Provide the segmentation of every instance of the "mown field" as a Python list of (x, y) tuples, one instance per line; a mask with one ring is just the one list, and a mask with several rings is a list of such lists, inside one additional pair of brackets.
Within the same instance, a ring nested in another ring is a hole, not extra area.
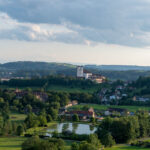
[[(63, 86), (54, 85), (46, 87), (46, 90), (60, 92), (69, 92), (82, 93), (80, 92), (87, 93), (93, 93), (97, 91), (98, 89), (98, 87), (85, 88), (75, 87)], [(8, 88), (9, 89), (15, 89), (19, 87), (12, 87), (4, 86), (0, 86), (0, 88), (4, 89)], [(28, 87), (34, 90), (38, 90), (42, 88), (43, 87)], [(21, 87), (18, 89), (23, 89), (21, 90), (26, 89), (27, 89), (27, 87)]]
[(109, 148), (105, 148), (105, 150), (149, 150), (150, 148), (142, 148), (134, 146), (124, 145), (116, 145), (116, 146)]
[[(22, 143), (28, 138), (23, 137), (0, 137), (0, 150), (21, 150), (21, 147)], [(69, 141), (65, 141), (66, 144), (65, 149), (66, 150), (70, 150), (71, 146), (69, 146), (73, 143)]]
[(106, 110), (110, 107), (115, 108), (121, 108), (128, 109), (130, 111), (134, 112), (138, 110), (141, 110), (150, 111), (150, 107), (138, 106), (123, 106), (109, 105), (105, 105), (91, 104), (79, 104), (81, 105), (76, 105), (70, 108), (73, 109), (81, 109), (85, 106), (91, 107), (95, 109), (96, 110)]
[(0, 140), (0, 150), (21, 150), (21, 144), (27, 139), (24, 137), (1, 137)]
[(19, 122), (17, 123), (22, 122), (25, 120), (26, 116), (25, 114), (15, 113), (17, 112), (12, 112), (10, 115), (10, 120), (15, 122)]

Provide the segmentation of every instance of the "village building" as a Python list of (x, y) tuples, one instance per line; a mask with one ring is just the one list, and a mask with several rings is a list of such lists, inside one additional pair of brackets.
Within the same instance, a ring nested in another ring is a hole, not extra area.
[(65, 116), (70, 119), (72, 118), (74, 114), (77, 114), (80, 119), (83, 120), (93, 118), (95, 118), (95, 113), (93, 108), (91, 108), (86, 111), (74, 110), (66, 112), (65, 111)]
[(150, 98), (146, 97), (144, 97), (134, 96), (133, 99), (133, 101), (138, 101), (145, 102), (150, 100)]
[[(37, 91), (33, 91), (32, 94), (38, 99), (44, 102), (46, 102), (48, 99), (48, 95), (44, 92)], [(18, 89), (15, 90), (16, 98), (19, 99), (20, 99), (28, 94), (28, 92), (27, 91), (23, 91)]]
[(105, 116), (114, 115), (112, 114), (119, 113), (121, 115), (130, 114), (130, 113), (127, 109), (119, 108), (107, 108), (109, 109), (105, 111), (104, 114)]
[(78, 104), (78, 101), (76, 100), (72, 100), (74, 101), (70, 101), (65, 107), (66, 108), (71, 107)]

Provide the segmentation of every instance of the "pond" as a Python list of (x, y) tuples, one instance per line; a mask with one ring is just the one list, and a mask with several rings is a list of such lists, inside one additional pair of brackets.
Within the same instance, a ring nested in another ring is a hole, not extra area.
[(87, 124), (75, 123), (57, 123), (59, 124), (55, 124), (48, 128), (46, 132), (47, 137), (48, 136), (51, 136), (50, 132), (51, 133), (55, 131), (59, 133), (62, 133), (64, 131), (70, 131), (77, 134), (91, 134), (95, 132), (97, 128), (95, 126)]

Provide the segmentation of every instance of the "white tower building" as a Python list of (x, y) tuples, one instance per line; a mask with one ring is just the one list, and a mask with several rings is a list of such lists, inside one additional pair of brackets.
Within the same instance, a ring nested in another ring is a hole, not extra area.
[(84, 77), (84, 71), (83, 66), (77, 66), (77, 77)]

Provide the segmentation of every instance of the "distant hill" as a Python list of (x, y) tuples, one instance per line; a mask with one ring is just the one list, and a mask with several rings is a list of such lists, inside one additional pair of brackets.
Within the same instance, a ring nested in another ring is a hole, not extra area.
[[(67, 63), (63, 63), (49, 62), (51, 63), (45, 62), (40, 62), (24, 61), (20, 61), (16, 62), (12, 62), (1, 64), (0, 65), (0, 69), (5, 69), (22, 70), (46, 70), (53, 69), (51, 70), (62, 69), (60, 70), (66, 69), (70, 69), (68, 68), (75, 69), (76, 67), (76, 65), (71, 64)], [(109, 71), (120, 71), (137, 70), (146, 71), (150, 71), (150, 66), (141, 66), (125, 65), (86, 65), (84, 66), (87, 70), (88, 68), (90, 69), (94, 69), (102, 71), (104, 70), (104, 71), (108, 70)]]
[(114, 71), (122, 71), (137, 70), (146, 71), (150, 71), (150, 66), (141, 66), (127, 65), (85, 65), (86, 68), (97, 69), (98, 70), (102, 70), (107, 71), (105, 70)]
[(0, 63), (0, 68), (10, 69), (17, 70), (48, 70), (53, 69), (51, 70), (62, 69), (60, 70), (65, 69), (72, 68), (76, 68), (76, 66), (70, 64), (62, 63), (54, 63), (40, 62), (24, 61), (19, 61), (17, 62), (12, 62), (1, 64)]
[[(17, 61), (19, 62), (12, 62), (1, 64), (0, 65), (0, 78), (20, 77), (33, 77), (37, 76), (40, 77), (50, 75), (61, 75), (72, 76), (76, 76), (76, 65), (65, 63), (59, 63), (51, 62), (53, 63), (43, 62), (42, 62), (22, 61)], [(118, 80), (116, 79), (127, 80), (135, 80), (140, 76), (150, 76), (150, 66), (138, 66), (118, 65), (85, 65), (84, 68), (94, 73), (103, 75), (112, 80)]]

